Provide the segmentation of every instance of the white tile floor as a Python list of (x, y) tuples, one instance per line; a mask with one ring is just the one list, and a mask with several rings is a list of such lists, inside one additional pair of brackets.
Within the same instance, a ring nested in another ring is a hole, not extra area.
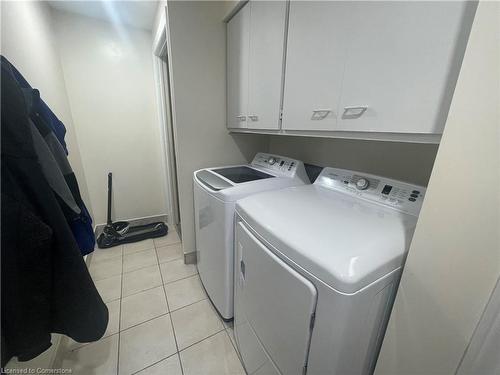
[(154, 240), (149, 240), (105, 250), (96, 249), (91, 260), (90, 272), (101, 295), (109, 310), (110, 318), (108, 328), (103, 338), (97, 342), (82, 344), (69, 339), (64, 339), (54, 366), (73, 369), (72, 375), (129, 375), (133, 374), (148, 375), (200, 375), (245, 374), (236, 353), (232, 325), (222, 321), (207, 298), (194, 265), (184, 265), (181, 245), (177, 232), (171, 231), (167, 236)]

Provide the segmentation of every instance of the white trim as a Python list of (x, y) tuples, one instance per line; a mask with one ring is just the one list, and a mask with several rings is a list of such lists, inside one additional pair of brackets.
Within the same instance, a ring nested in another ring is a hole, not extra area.
[(164, 80), (166, 76), (170, 79), (168, 83), (169, 87), (170, 103), (173, 103), (173, 84), (171, 75), (166, 74), (165, 69), (165, 59), (168, 66), (168, 71), (172, 72), (171, 61), (171, 55), (168, 18), (168, 6), (166, 3), (160, 17), (158, 27), (155, 33), (152, 49), (154, 69), (154, 77), (156, 89), (156, 93), (158, 116), (160, 131), (162, 156), (164, 187), (164, 192), (168, 201), (167, 215), (169, 224), (174, 224), (175, 219), (174, 206), (174, 193), (171, 186), (172, 182), (172, 160), (170, 160), (169, 134), (167, 134), (168, 122), (166, 115), (169, 110), (172, 118), (172, 129), (174, 136), (173, 142), (175, 151), (177, 153), (175, 118), (175, 111), (173, 105), (167, 106), (166, 102), (168, 99), (165, 94)]
[(434, 144), (439, 144), (443, 134), (404, 133), (393, 133), (371, 132), (358, 132), (336, 131), (312, 131), (288, 130), (284, 129), (278, 130), (259, 130), (239, 128), (228, 128), (228, 131), (232, 133), (242, 133), (261, 134), (287, 136), (295, 136), (315, 138), (332, 138), (351, 139), (396, 142), (415, 143)]
[(231, 18), (233, 18), (236, 13), (238, 13), (241, 8), (243, 8), (244, 5), (250, 1), (248, 0), (239, 0), (237, 4), (235, 4), (235, 5), (223, 19), (224, 24), (229, 22)]
[(168, 151), (168, 142), (166, 132), (166, 124), (164, 100), (163, 89), (161, 79), (161, 64), (162, 62), (159, 57), (153, 55), (154, 75), (156, 95), (158, 123), (160, 135), (160, 146), (162, 157), (161, 156), (162, 170), (162, 177), (163, 181), (162, 186), (167, 202), (167, 208), (168, 216), (172, 219), (172, 196), (169, 182), (170, 180), (170, 175)]

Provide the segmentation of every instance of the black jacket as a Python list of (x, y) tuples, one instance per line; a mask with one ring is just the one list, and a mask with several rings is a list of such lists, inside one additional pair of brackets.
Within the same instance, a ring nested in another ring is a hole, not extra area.
[[(92, 225), (92, 219), (80, 195), (78, 183), (67, 158), (68, 151), (64, 142), (64, 135), (66, 131), (64, 125), (43, 101), (38, 90), (32, 88), (19, 71), (4, 56), (0, 56), (1, 64), (11, 75), (21, 88), (25, 96), (28, 113), (36, 128), (40, 134), (36, 134), (36, 130), (32, 128), (32, 134), (40, 164), (47, 180), (55, 192), (61, 206), (82, 254), (85, 255), (93, 251), (95, 246), (95, 237)], [(58, 164), (47, 171), (46, 167), (50, 164), (51, 160)]]
[(14, 355), (21, 361), (31, 359), (50, 347), (50, 333), (59, 333), (67, 335), (79, 342), (97, 341), (105, 332), (108, 321), (108, 311), (94, 285), (69, 226), (53, 192), (45, 179), (33, 148), (28, 112), (21, 88), (2, 64), (1, 89), (1, 269), (1, 315), (2, 367)]

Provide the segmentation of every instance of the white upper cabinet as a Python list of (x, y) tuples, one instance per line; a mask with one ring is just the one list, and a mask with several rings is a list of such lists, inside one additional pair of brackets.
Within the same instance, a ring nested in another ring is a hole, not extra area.
[(279, 129), (280, 123), (281, 90), (282, 86), (286, 7), (286, 1), (250, 1), (250, 40), (249, 67), (248, 128), (255, 129)]
[(355, 2), (351, 3), (350, 29), (344, 75), (336, 130), (349, 131), (438, 134), (442, 133), (458, 72), (457, 40), (462, 26), (462, 16), (466, 6), (464, 2), (438, 2), (405, 1), (401, 2)]
[(286, 8), (286, 1), (250, 1), (227, 23), (227, 128), (270, 129), (278, 130), (280, 126), (281, 91), (282, 87)]
[(349, 14), (349, 4), (333, 1), (316, 1), (312, 2), (304, 1), (292, 1), (290, 5), (287, 50), (282, 128), (286, 130), (335, 130), (338, 115), (337, 110), (340, 97), (348, 37), (349, 25), (347, 21)]
[(250, 10), (248, 6), (244, 6), (227, 24), (227, 118), (226, 120), (228, 128), (247, 128), (248, 93), (248, 66), (249, 46)]
[[(477, 3), (468, 1), (250, 1), (228, 23), (228, 127), (232, 129), (245, 127), (247, 131), (264, 132), (269, 130), (281, 134), (292, 134), (417, 142), (438, 142), (443, 130)], [(280, 104), (283, 108), (280, 122)]]

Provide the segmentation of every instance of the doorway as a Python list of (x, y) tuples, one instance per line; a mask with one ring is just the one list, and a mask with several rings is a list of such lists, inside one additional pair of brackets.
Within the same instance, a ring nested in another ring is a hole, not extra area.
[(168, 223), (173, 226), (182, 239), (179, 203), (178, 184), (176, 140), (176, 133), (174, 125), (171, 87), (169, 71), (167, 41), (167, 34), (165, 24), (164, 25), (160, 30), (160, 34), (154, 46), (154, 55), (155, 73), (157, 82), (157, 86), (161, 126), (162, 147), (165, 170), (167, 200), (169, 205)]

